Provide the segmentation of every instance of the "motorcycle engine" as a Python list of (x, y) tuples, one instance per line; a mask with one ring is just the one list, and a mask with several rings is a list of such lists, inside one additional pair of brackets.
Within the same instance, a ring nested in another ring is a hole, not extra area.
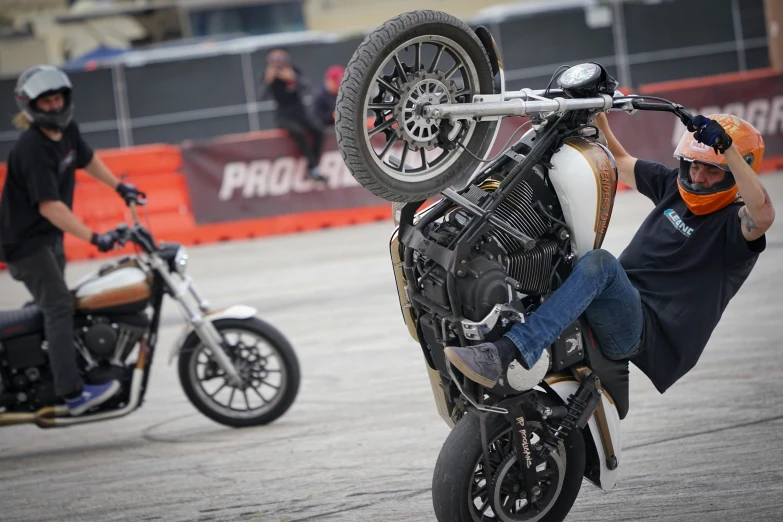
[(121, 364), (136, 344), (142, 338), (150, 324), (148, 318), (142, 314), (123, 316), (93, 316), (86, 318), (80, 326), (79, 334), (76, 339), (95, 361), (110, 361), (116, 364)]
[[(553, 274), (554, 259), (560, 250), (559, 243), (554, 234), (550, 240), (547, 233), (553, 230), (553, 222), (539, 209), (540, 194), (547, 195), (549, 188), (534, 186), (543, 183), (542, 176), (533, 176), (532, 180), (520, 182), (513, 191), (495, 210), (496, 215), (536, 241), (534, 248), (528, 250), (517, 240), (508, 234), (494, 227), (477, 242), (468, 259), (463, 260), (458, 268), (456, 282), (456, 298), (462, 307), (464, 316), (471, 321), (481, 321), (497, 303), (509, 303), (508, 276), (520, 284), (515, 291), (528, 295), (542, 295), (549, 291)], [(428, 264), (426, 257), (417, 253), (414, 258), (423, 277), (421, 283), (421, 290), (425, 297), (445, 308), (451, 308), (446, 281), (446, 271), (439, 265)], [(471, 215), (463, 209), (459, 208), (449, 212), (440, 223), (434, 225), (428, 235), (429, 239), (443, 246), (448, 246), (469, 221)], [(488, 179), (479, 186), (471, 186), (464, 196), (478, 205), (501, 184), (498, 180)]]

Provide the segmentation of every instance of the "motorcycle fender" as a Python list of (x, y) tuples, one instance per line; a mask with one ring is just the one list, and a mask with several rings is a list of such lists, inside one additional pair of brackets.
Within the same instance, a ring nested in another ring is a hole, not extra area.
[[(234, 305), (227, 308), (209, 312), (204, 315), (205, 320), (214, 321), (222, 319), (248, 319), (256, 315), (258, 310), (253, 307), (244, 305)], [(174, 347), (170, 355), (168, 363), (170, 365), (183, 350), (189, 337), (195, 333), (192, 325), (186, 324), (175, 342)]]
[[(618, 464), (621, 462), (622, 441), (621, 422), (616, 407), (605, 392), (602, 396), (602, 405), (605, 413), (606, 421), (604, 428), (609, 433), (603, 433), (601, 425), (595, 412), (590, 418), (587, 425), (591, 436), (589, 439), (585, 434), (585, 444), (593, 446), (597, 453), (600, 466), (600, 484), (595, 484), (605, 491), (610, 491), (614, 489), (618, 480), (619, 466), (611, 471), (607, 465), (607, 451), (603, 442), (604, 435), (609, 443)], [(559, 377), (546, 384), (561, 398), (562, 402), (566, 404), (569, 397), (578, 390), (579, 383), (576, 379)], [(593, 482), (590, 478), (586, 477)]]

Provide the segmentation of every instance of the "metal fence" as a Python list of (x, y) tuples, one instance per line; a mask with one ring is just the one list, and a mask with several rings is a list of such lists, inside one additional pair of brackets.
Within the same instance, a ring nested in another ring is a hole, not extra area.
[[(488, 26), (497, 40), (504, 57), (508, 87), (514, 89), (523, 87), (544, 88), (558, 66), (591, 60), (602, 63), (624, 86), (769, 67), (763, 0), (664, 0), (658, 3), (614, 0), (586, 5), (583, 0), (542, 6), (521, 5), (517, 11), (486, 9), (482, 18), (471, 22)], [(257, 92), (269, 43), (262, 39), (247, 38), (224, 52), (206, 52), (194, 57), (174, 59), (175, 52), (129, 53), (112, 66), (91, 71), (69, 71), (74, 87), (77, 119), (87, 140), (96, 148), (112, 148), (154, 143), (177, 143), (275, 127), (272, 101), (257, 101)], [(328, 65), (346, 64), (363, 37), (340, 39), (327, 35), (308, 35), (287, 46), (294, 61), (317, 87)], [(12, 93), (15, 79), (0, 79), (0, 160), (4, 160), (17, 135), (9, 121), (16, 111)]]

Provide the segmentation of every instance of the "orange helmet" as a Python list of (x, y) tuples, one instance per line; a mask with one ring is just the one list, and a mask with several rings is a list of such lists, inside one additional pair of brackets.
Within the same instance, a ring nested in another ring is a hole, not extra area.
[[(680, 168), (678, 178), (679, 191), (688, 208), (695, 214), (702, 215), (714, 212), (732, 203), (738, 197), (738, 190), (733, 176), (728, 166), (725, 156), (716, 152), (708, 146), (696, 141), (692, 132), (685, 131), (674, 153), (674, 157), (680, 159)], [(758, 174), (763, 158), (765, 146), (761, 133), (744, 119), (728, 114), (714, 114), (706, 117), (717, 121), (732, 139), (733, 144), (753, 170)], [(690, 166), (691, 162), (700, 162), (718, 167), (727, 172), (724, 180), (708, 188), (692, 183), (690, 176)]]

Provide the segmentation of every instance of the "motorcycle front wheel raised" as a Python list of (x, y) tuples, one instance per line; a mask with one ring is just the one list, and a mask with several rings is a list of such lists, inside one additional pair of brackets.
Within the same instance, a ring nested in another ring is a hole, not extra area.
[(233, 386), (226, 378), (225, 373), (216, 362), (209, 348), (194, 336), (194, 341), (185, 347), (179, 357), (178, 372), (183, 390), (190, 401), (202, 414), (219, 423), (233, 427), (247, 427), (267, 424), (277, 419), (289, 409), (297, 396), (300, 383), (300, 368), (298, 359), (291, 344), (281, 332), (271, 325), (254, 317), (246, 319), (222, 319), (214, 321), (214, 325), (224, 340), (224, 348), (243, 380), (242, 386)]
[(487, 52), (473, 30), (461, 20), (441, 11), (420, 10), (402, 14), (386, 22), (369, 34), (356, 50), (346, 69), (337, 97), (335, 126), (338, 145), (345, 163), (355, 179), (374, 195), (389, 201), (404, 202), (425, 200), (474, 172), (490, 146), (497, 122), (465, 120), (453, 122), (426, 118), (421, 114), (424, 106), (436, 104), (471, 103), (474, 95), (494, 93), (494, 79)]
[[(586, 458), (581, 429), (572, 430), (556, 452), (537, 466), (542, 494), (538, 501), (528, 506), (516, 477), (519, 470), (512, 439), (512, 427), (504, 417), (492, 413), (485, 419), (491, 472), (485, 474), (479, 415), (467, 413), (451, 432), (444, 443), (435, 466), (432, 483), (433, 505), (437, 520), (443, 522), (559, 522), (565, 519), (577, 497), (581, 487)], [(527, 424), (531, 429), (531, 444), (535, 444), (538, 434), (544, 427), (532, 415)]]

